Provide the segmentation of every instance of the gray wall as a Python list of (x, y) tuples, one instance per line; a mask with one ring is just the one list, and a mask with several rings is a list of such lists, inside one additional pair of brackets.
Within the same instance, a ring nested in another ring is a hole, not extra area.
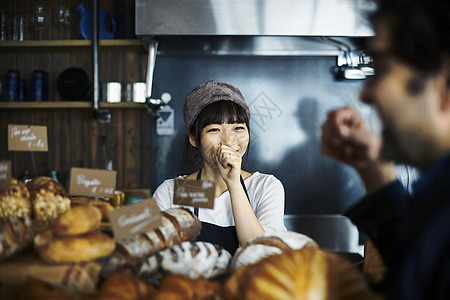
[(334, 81), (331, 71), (336, 62), (336, 57), (273, 57), (205, 56), (182, 56), (178, 57), (158, 56), (154, 76), (153, 95), (157, 97), (164, 92), (169, 92), (172, 96), (171, 106), (175, 109), (175, 134), (171, 136), (157, 136), (153, 129), (151, 154), (154, 159), (151, 166), (152, 174), (150, 185), (152, 192), (165, 179), (194, 171), (185, 162), (183, 149), (185, 138), (182, 111), (185, 96), (194, 88), (200, 84), (210, 80), (220, 80), (230, 82), (242, 91), (251, 110), (251, 139), (248, 160), (244, 169), (251, 172), (256, 171), (273, 174), (283, 182), (286, 193), (286, 214), (328, 214), (341, 213), (364, 194), (364, 189), (356, 173), (351, 169), (321, 154), (319, 150), (320, 128), (329, 110), (346, 105), (352, 106), (358, 109), (376, 132), (379, 126), (375, 111), (370, 107), (360, 103), (358, 97), (363, 81)]

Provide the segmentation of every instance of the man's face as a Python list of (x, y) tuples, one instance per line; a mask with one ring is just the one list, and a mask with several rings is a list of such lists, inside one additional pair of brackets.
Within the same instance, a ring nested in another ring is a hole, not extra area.
[(434, 160), (432, 150), (434, 129), (433, 116), (435, 112), (434, 102), (429, 99), (435, 96), (433, 90), (428, 81), (423, 78), (407, 64), (402, 62), (400, 58), (394, 56), (390, 48), (389, 22), (379, 22), (375, 27), (376, 35), (373, 40), (371, 47), (376, 75), (366, 83), (361, 94), (362, 101), (375, 105), (383, 125), (382, 135), (383, 139), (382, 155), (385, 159), (401, 161), (418, 166), (423, 166)]

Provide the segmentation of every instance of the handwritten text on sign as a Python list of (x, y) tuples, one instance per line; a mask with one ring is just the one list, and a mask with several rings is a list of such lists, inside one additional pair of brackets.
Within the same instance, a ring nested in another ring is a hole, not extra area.
[(116, 171), (79, 168), (71, 168), (70, 180), (70, 184), (69, 189), (71, 195), (101, 197), (112, 197), (114, 194), (116, 186)]
[(190, 206), (202, 208), (214, 208), (214, 199), (215, 185), (212, 183), (207, 181), (193, 180), (175, 179), (174, 186), (174, 191), (173, 204), (180, 205)]
[(11, 162), (9, 161), (0, 161), (0, 190), (6, 190), (10, 188), (11, 184)]
[(161, 214), (154, 198), (150, 198), (134, 204), (130, 204), (109, 212), (109, 216), (114, 234), (114, 238), (118, 240), (126, 238), (141, 232), (149, 231), (157, 227), (162, 226)]
[(8, 124), (8, 151), (40, 151), (44, 152), (48, 151), (47, 134), (47, 126), (42, 126), (18, 125)]

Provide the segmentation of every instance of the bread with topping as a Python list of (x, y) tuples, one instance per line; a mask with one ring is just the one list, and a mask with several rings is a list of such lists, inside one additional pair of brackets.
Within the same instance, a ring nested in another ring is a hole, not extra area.
[(44, 226), (50, 224), (61, 214), (70, 209), (70, 199), (64, 187), (58, 182), (49, 177), (37, 177), (28, 182), (27, 187), (30, 193), (30, 197), (32, 208), (32, 215), (39, 225)]
[(254, 263), (261, 259), (271, 255), (280, 254), (286, 251), (307, 248), (319, 249), (319, 247), (315, 241), (308, 236), (293, 231), (279, 232), (265, 233), (254, 237), (247, 241), (247, 243), (237, 250), (233, 257), (231, 265), (233, 271), (241, 267), (248, 264)]
[(231, 254), (221, 246), (207, 242), (199, 241), (193, 242), (184, 242), (180, 244), (161, 251), (150, 257), (141, 265), (138, 274), (141, 278), (145, 278), (150, 282), (157, 282), (159, 276), (163, 276), (167, 274), (180, 274), (192, 278), (205, 278), (209, 279), (218, 277), (228, 273), (231, 258)]
[(17, 217), (31, 217), (31, 209), (30, 194), (28, 188), (21, 182), (16, 179), (12, 179), (9, 189), (0, 190), (0, 218)]

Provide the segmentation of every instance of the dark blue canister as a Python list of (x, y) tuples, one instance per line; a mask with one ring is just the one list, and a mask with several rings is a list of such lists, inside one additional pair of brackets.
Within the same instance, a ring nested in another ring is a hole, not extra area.
[(48, 73), (44, 71), (40, 70), (35, 70), (32, 75), (30, 90), (30, 101), (34, 101), (39, 102), (44, 101), (48, 101)]
[(19, 84), (19, 102), (23, 102), (28, 100), (27, 85), (27, 81), (24, 79), (20, 79)]
[(8, 70), (7, 73), (4, 84), (4, 88), (3, 97), (5, 102), (15, 102), (19, 101), (19, 93), (20, 79), (20, 75), (18, 70)]

